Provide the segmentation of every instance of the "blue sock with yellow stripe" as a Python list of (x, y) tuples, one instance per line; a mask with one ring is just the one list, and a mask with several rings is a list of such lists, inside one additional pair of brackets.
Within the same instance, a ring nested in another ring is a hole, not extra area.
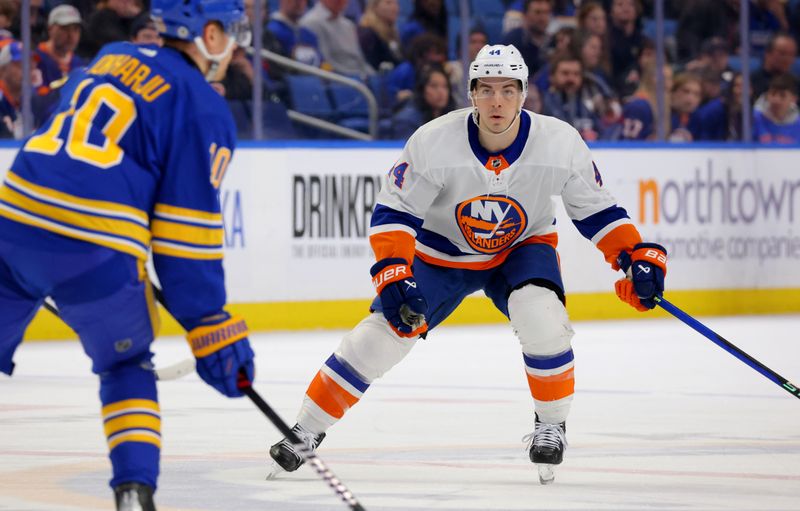
[(143, 368), (141, 364), (147, 362), (153, 355), (148, 352), (144, 357), (118, 365), (109, 371), (100, 375), (100, 393), (105, 434), (107, 438), (113, 470), (113, 477), (109, 484), (113, 488), (125, 482), (137, 482), (150, 486), (155, 490), (159, 473), (159, 461), (161, 441), (161, 424), (155, 377), (151, 370)]

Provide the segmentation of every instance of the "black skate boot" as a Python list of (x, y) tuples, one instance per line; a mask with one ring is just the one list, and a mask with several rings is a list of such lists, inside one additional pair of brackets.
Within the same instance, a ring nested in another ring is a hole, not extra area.
[(117, 511), (156, 511), (153, 499), (154, 490), (150, 487), (140, 483), (133, 482), (131, 483), (124, 483), (114, 488)]
[[(286, 438), (271, 446), (269, 451), (270, 457), (274, 460), (266, 479), (273, 479), (283, 471), (292, 472), (296, 470), (304, 464), (305, 460), (297, 451), (296, 447)], [(316, 435), (308, 431), (298, 424), (294, 424), (292, 430), (305, 444), (310, 451), (315, 451), (326, 435), (324, 432)]]
[(565, 435), (566, 429), (565, 422), (555, 424), (541, 423), (537, 415), (535, 421), (535, 428), (534, 432), (523, 437), (523, 441), (530, 442), (528, 448), (530, 460), (537, 465), (541, 484), (551, 484), (554, 479), (554, 466), (560, 464), (563, 460), (563, 454), (568, 444)]

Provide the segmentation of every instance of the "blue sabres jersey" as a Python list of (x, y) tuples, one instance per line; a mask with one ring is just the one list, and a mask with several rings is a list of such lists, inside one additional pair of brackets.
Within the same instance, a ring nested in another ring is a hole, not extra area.
[(61, 101), (53, 116), (27, 141), (13, 163), (0, 190), (0, 215), (10, 220), (110, 248), (146, 260), (150, 249), (171, 313), (189, 329), (200, 317), (220, 311), (225, 302), (222, 262), (223, 229), (218, 190), (235, 145), (235, 125), (225, 101), (207, 83), (195, 64), (175, 49), (120, 43), (107, 44), (87, 67), (74, 73), (63, 89)]

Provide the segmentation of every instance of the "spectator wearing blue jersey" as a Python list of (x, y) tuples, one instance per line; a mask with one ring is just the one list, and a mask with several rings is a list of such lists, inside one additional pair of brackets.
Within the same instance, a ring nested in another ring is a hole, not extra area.
[(399, 29), (401, 45), (405, 46), (411, 43), (414, 38), (424, 33), (432, 33), (447, 40), (448, 33), (447, 18), (448, 14), (446, 5), (444, 0), (414, 0), (414, 8), (407, 21), (401, 24)]
[(741, 74), (735, 74), (730, 87), (724, 90), (721, 96), (710, 100), (699, 108), (696, 113), (698, 130), (695, 141), (740, 141), (742, 134), (742, 115), (741, 100), (743, 81)]
[[(15, 40), (3, 46), (0, 52), (0, 138), (13, 138), (18, 140), (24, 138), (21, 106), (23, 83), (23, 44)], [(33, 124), (38, 127), (48, 115), (55, 96), (46, 91), (42, 91), (43, 85), (40, 72), (36, 65), (36, 56), (34, 52), (31, 59), (31, 66), (30, 77), (33, 90), (32, 106)], [(37, 91), (43, 93), (37, 95)]]
[(36, 49), (38, 60), (37, 65), (41, 73), (44, 87), (49, 87), (51, 83), (59, 81), (68, 76), (70, 72), (84, 64), (84, 60), (78, 57), (75, 53), (81, 38), (81, 17), (79, 11), (74, 6), (63, 4), (53, 8), (48, 17), (48, 40), (40, 43)]
[(603, 91), (591, 76), (584, 73), (580, 58), (570, 52), (555, 54), (550, 63), (550, 86), (542, 95), (542, 113), (558, 118), (572, 125), (586, 141), (616, 138), (620, 116), (620, 109), (614, 98), (610, 96), (609, 91)]
[(417, 76), (422, 68), (431, 64), (443, 65), (447, 58), (447, 48), (445, 40), (432, 33), (422, 33), (412, 41), (408, 51), (408, 60), (403, 62), (391, 71), (387, 79), (387, 91), (396, 104), (400, 105), (411, 97), (417, 81)]
[(309, 29), (299, 25), (299, 21), (307, 9), (308, 0), (280, 0), (278, 10), (271, 17), (267, 27), (276, 37), (282, 48), (281, 54), (302, 63), (316, 67), (323, 66), (323, 58), (319, 48), (319, 43), (316, 35)]
[(797, 104), (798, 97), (797, 82), (793, 76), (786, 74), (773, 78), (765, 95), (764, 101), (755, 107), (753, 115), (753, 136), (756, 141), (766, 144), (800, 144), (800, 115)]
[(674, 78), (670, 89), (671, 121), (671, 131), (668, 138), (670, 142), (692, 142), (700, 131), (695, 113), (702, 100), (702, 83), (700, 77), (691, 73), (681, 73)]
[(358, 31), (359, 43), (367, 61), (375, 70), (390, 70), (402, 61), (402, 54), (397, 23), (399, 12), (399, 4), (397, 0), (368, 0), (365, 11), (359, 22)]
[(530, 76), (534, 76), (546, 63), (548, 57), (547, 53), (550, 42), (550, 37), (547, 30), (552, 18), (552, 0), (525, 0), (523, 7), (523, 25), (504, 34), (503, 45), (514, 45), (519, 51), (528, 67)]
[(413, 97), (392, 118), (392, 133), (394, 139), (407, 139), (422, 125), (455, 109), (455, 102), (453, 98), (448, 75), (442, 66), (437, 64), (431, 64), (422, 69), (416, 84)]
[[(654, 62), (648, 62), (642, 69), (641, 78), (637, 91), (623, 104), (623, 126), (621, 136), (623, 140), (640, 141), (654, 140), (657, 134), (656, 123), (661, 122), (664, 128), (664, 133), (668, 135), (671, 133), (671, 118), (667, 114), (664, 119), (657, 119), (656, 76), (657, 69)], [(666, 92), (672, 89), (672, 71), (670, 67), (665, 65), (662, 71)], [(669, 94), (665, 99), (665, 108), (668, 113), (670, 108), (669, 99)]]

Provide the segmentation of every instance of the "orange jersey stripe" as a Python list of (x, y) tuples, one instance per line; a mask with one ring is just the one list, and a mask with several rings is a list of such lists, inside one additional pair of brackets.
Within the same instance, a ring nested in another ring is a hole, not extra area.
[(413, 261), (415, 246), (415, 238), (409, 233), (402, 231), (391, 231), (370, 235), (369, 240), (377, 261), (387, 258), (404, 258), (410, 265)]
[(345, 412), (360, 400), (352, 395), (327, 375), (319, 371), (307, 389), (306, 395), (328, 414), (337, 419), (342, 418)]
[(605, 259), (615, 271), (620, 269), (616, 260), (619, 255), (622, 251), (631, 252), (636, 244), (642, 242), (642, 238), (634, 225), (629, 223), (625, 223), (617, 227), (612, 230), (597, 243), (597, 248), (603, 252)]
[(494, 268), (500, 265), (505, 261), (512, 251), (519, 247), (526, 245), (539, 243), (549, 245), (556, 249), (558, 242), (558, 234), (554, 232), (548, 234), (533, 236), (516, 245), (510, 250), (505, 251), (498, 254), (490, 260), (479, 262), (461, 262), (443, 259), (416, 251), (416, 257), (430, 264), (446, 267), (474, 270), (484, 270)]
[(569, 396), (574, 393), (574, 367), (560, 374), (549, 376), (534, 376), (526, 372), (531, 393), (534, 399), (541, 401), (555, 401)]

